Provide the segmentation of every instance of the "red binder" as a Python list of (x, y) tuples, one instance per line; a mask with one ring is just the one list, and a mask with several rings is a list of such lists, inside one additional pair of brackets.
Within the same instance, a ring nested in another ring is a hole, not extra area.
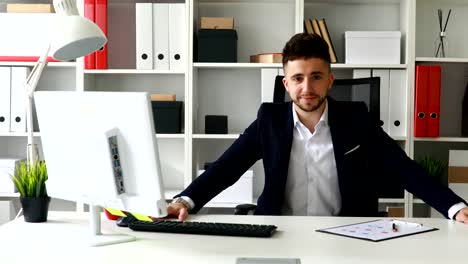
[[(88, 19), (93, 22), (95, 22), (95, 0), (84, 0), (84, 16)], [(96, 60), (95, 54), (94, 52), (90, 54), (85, 56), (84, 61), (84, 65), (85, 69), (94, 69), (97, 67), (95, 66)]]
[[(108, 11), (107, 9), (108, 5), (108, 1), (106, 0), (95, 0), (95, 21), (96, 23), (101, 29), (106, 36), (107, 37), (108, 36), (108, 32), (107, 28), (108, 24), (107, 21)], [(108, 55), (107, 48), (107, 43), (104, 47), (97, 51), (96, 52), (96, 64), (95, 62), (96, 69), (106, 69), (108, 68), (108, 64), (107, 55)]]
[(421, 65), (417, 65), (416, 68), (415, 96), (414, 134), (415, 137), (427, 137), (427, 128), (428, 102), (429, 70), (430, 66)]
[(440, 117), (440, 100), (441, 78), (441, 66), (430, 66), (429, 73), (429, 78), (428, 101), (428, 110), (427, 133), (427, 137), (439, 137)]

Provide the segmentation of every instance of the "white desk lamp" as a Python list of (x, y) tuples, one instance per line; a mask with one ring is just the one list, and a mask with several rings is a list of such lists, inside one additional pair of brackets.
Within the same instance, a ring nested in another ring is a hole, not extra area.
[(27, 152), (28, 162), (31, 166), (36, 159), (36, 148), (34, 144), (32, 112), (32, 105), (33, 95), (44, 68), (47, 64), (47, 58), (51, 49), (52, 51), (52, 56), (56, 59), (63, 61), (67, 61), (87, 55), (101, 48), (107, 42), (107, 38), (99, 27), (89, 20), (79, 15), (75, 0), (54, 0), (53, 2), (56, 13), (55, 27), (51, 34), (52, 39), (45, 52), (39, 59), (26, 80), (25, 87), (27, 95), (26, 109), (27, 113), (27, 123), (28, 141)]

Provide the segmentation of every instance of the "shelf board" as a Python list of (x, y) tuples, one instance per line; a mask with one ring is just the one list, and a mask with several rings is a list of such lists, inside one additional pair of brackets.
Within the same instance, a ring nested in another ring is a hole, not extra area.
[(377, 69), (405, 69), (407, 68), (407, 64), (354, 64), (334, 63), (336, 64), (331, 64), (331, 68), (334, 69), (370, 69), (368, 68)]
[[(404, 199), (402, 198), (379, 198), (378, 202), (381, 203), (400, 203), (404, 204)], [(418, 204), (425, 204), (423, 203), (425, 202), (420, 199), (413, 199), (413, 203)]]
[(18, 193), (1, 193), (0, 191), (0, 198), (4, 198), (5, 196), (5, 198), (14, 197), (18, 197), (21, 195)]
[[(320, 3), (324, 3), (328, 4), (332, 3), (339, 4), (399, 4), (401, 0), (312, 0), (314, 1), (309, 0), (305, 0), (303, 4)], [(253, 1), (249, 0), (200, 0), (197, 2), (206, 4), (211, 3), (221, 4), (224, 3), (247, 3), (249, 4)], [(258, 0), (254, 2), (257, 3), (291, 3), (291, 1), (289, 0)]]
[(416, 57), (416, 62), (427, 62), (446, 63), (468, 63), (468, 58), (443, 58), (425, 57)]
[[(192, 138), (197, 139), (236, 139), (241, 135), (239, 134), (194, 134), (192, 137)], [(392, 137), (394, 140), (399, 141), (406, 141), (407, 139), (406, 137), (402, 136), (395, 136), (397, 137)]]
[(318, 3), (333, 4), (371, 4), (375, 5), (378, 4), (400, 4), (400, 0), (305, 0), (304, 3), (306, 5), (313, 3), (314, 4)]
[(415, 136), (414, 141), (427, 142), (468, 142), (468, 137), (446, 137), (428, 138), (420, 138), (416, 137)]
[(194, 68), (207, 68), (211, 69), (222, 68), (255, 68), (253, 69), (260, 68), (282, 68), (282, 64), (280, 63), (193, 63)]
[[(29, 135), (25, 132), (0, 132), (0, 137), (26, 137)], [(168, 139), (184, 139), (185, 134), (156, 134), (157, 138)], [(32, 134), (36, 137), (40, 137), (40, 132), (35, 132)]]
[(205, 207), (210, 208), (234, 208), (241, 203), (218, 203), (210, 202), (206, 204)]
[(165, 139), (184, 139), (185, 135), (183, 134), (156, 134), (157, 139), (158, 138)]
[[(0, 61), (0, 66), (23, 66), (32, 67), (37, 63), (35, 62), (29, 62), (9, 61)], [(76, 66), (76, 62), (49, 62), (46, 67), (63, 68), (71, 68)]]
[(258, 198), (254, 198), (253, 201), (253, 202), (236, 203), (222, 202), (223, 203), (217, 202), (210, 202), (205, 205), (205, 207), (212, 208), (235, 208), (237, 205), (242, 204), (252, 204), (256, 205), (257, 203)]
[(423, 200), (419, 199), (413, 199), (413, 203), (418, 204), (425, 204), (425, 202)]
[[(194, 67), (197, 68), (218, 69), (223, 68), (255, 68), (253, 69), (262, 68), (282, 68), (282, 63), (193, 63)], [(404, 64), (349, 64), (337, 63), (335, 64), (331, 64), (331, 69), (347, 69), (366, 68), (364, 69), (373, 68), (379, 68), (390, 69), (388, 68), (397, 69), (406, 69), (408, 65)]]
[[(218, 4), (227, 3), (246, 3), (250, 4), (253, 2), (250, 0), (200, 0), (197, 2), (202, 3), (214, 3)], [(256, 0), (255, 3), (264, 3), (279, 2), (279, 3), (283, 2), (287, 3), (291, 3), (291, 1), (289, 0)]]
[[(27, 137), (28, 135), (28, 133), (24, 132), (0, 132), (0, 136), (3, 137)], [(35, 137), (40, 137), (40, 132), (34, 132), (33, 135)]]
[(183, 71), (163, 70), (148, 70), (128, 69), (114, 69), (94, 70), (88, 70), (84, 70), (85, 75), (86, 74), (185, 74), (185, 72)]
[[(240, 203), (226, 203), (228, 202), (222, 203), (215, 203), (211, 202), (207, 204), (206, 203), (205, 207), (216, 208), (235, 208), (238, 204), (242, 204)], [(404, 199), (402, 198), (379, 198), (379, 203), (383, 204), (384, 203), (399, 203), (404, 204)], [(418, 204), (424, 204), (424, 202), (420, 199), (415, 199), (414, 198), (413, 203)], [(254, 202), (251, 204), (256, 204), (257, 199), (254, 199)]]
[(240, 134), (194, 134), (192, 137), (192, 138), (197, 139), (236, 139), (238, 138)]

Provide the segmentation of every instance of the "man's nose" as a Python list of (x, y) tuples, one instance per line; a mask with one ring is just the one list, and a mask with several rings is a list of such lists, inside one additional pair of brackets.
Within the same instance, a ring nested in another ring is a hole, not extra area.
[(304, 78), (304, 89), (308, 91), (312, 91), (313, 89), (313, 82), (311, 78), (306, 78), (308, 77)]

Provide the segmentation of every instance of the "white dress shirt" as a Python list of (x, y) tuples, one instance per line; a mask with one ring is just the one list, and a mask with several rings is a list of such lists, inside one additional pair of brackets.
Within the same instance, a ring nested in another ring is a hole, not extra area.
[(341, 197), (338, 182), (337, 171), (330, 129), (328, 125), (328, 104), (326, 104), (325, 109), (319, 121), (315, 126), (315, 130), (312, 134), (299, 119), (293, 105), (293, 117), (294, 127), (292, 145), (285, 191), (285, 201), (282, 207), (282, 215), (300, 215), (329, 216), (338, 215), (341, 208)]

